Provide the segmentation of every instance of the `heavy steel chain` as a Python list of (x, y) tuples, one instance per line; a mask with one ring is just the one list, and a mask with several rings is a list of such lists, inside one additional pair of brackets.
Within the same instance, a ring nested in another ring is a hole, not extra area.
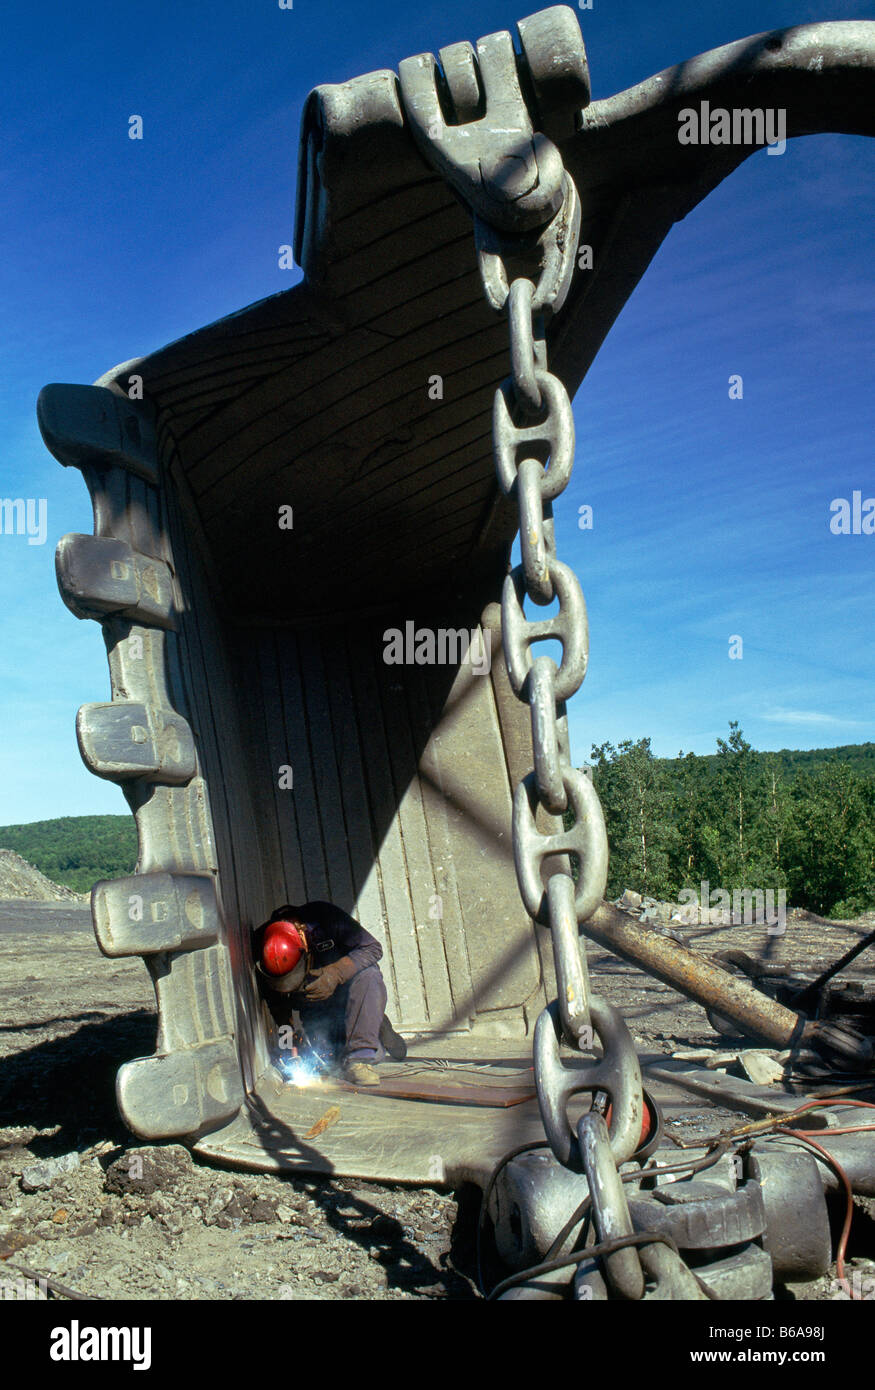
[[(547, 369), (545, 320), (562, 307), (571, 283), (579, 241), (580, 207), (574, 183), (564, 172), (562, 206), (542, 232), (512, 236), (496, 231), (475, 215), (475, 234), (481, 275), (488, 302), (508, 319), (511, 372), (495, 393), (492, 438), (501, 492), (517, 501), (520, 525), (521, 563), (505, 579), (501, 603), (503, 650), (514, 694), (530, 708), (534, 768), (515, 789), (512, 823), (513, 852), (521, 895), (529, 916), (550, 928), (559, 998), (537, 1019), (533, 1065), (539, 1104), (549, 1142), (560, 1162), (581, 1172), (584, 1168), (578, 1137), (566, 1113), (571, 1095), (586, 1091), (610, 1097), (610, 1146), (615, 1161), (622, 1164), (640, 1145), (644, 1106), (640, 1071), (632, 1040), (619, 1013), (604, 1001), (589, 995), (586, 958), (580, 947), (580, 928), (602, 900), (607, 876), (608, 849), (603, 813), (591, 780), (571, 764), (564, 704), (582, 685), (588, 662), (588, 626), (584, 596), (574, 571), (557, 558), (552, 503), (568, 486), (574, 462), (574, 425), (570, 399), (561, 380)], [(604, 1056), (572, 1071), (561, 1064), (560, 1044), (588, 1052), (598, 1035)], [(539, 807), (552, 818), (573, 812), (573, 826), (559, 833), (542, 834), (535, 823)], [(538, 283), (525, 276), (509, 277), (506, 263), (511, 258), (538, 257)], [(563, 649), (559, 665), (548, 655), (532, 656), (533, 645), (556, 639)], [(525, 599), (540, 607), (557, 602), (558, 612), (539, 621), (526, 616)], [(541, 867), (549, 860), (550, 874), (545, 883)], [(572, 855), (579, 866), (575, 884)]]

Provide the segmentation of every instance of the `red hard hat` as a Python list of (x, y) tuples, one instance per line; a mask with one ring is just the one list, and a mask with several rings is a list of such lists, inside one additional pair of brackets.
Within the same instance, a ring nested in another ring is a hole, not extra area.
[(265, 972), (273, 976), (283, 976), (294, 970), (307, 948), (302, 929), (292, 922), (285, 920), (279, 920), (269, 924), (265, 931), (262, 946), (261, 964)]

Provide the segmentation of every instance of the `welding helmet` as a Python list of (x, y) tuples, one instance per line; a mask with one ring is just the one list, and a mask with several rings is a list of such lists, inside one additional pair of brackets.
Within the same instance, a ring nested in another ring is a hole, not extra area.
[(309, 966), (309, 952), (305, 931), (300, 924), (292, 920), (278, 919), (268, 923), (263, 932), (260, 945), (260, 957), (256, 964), (257, 973), (270, 991), (281, 994), (288, 994), (299, 990), (307, 974)]

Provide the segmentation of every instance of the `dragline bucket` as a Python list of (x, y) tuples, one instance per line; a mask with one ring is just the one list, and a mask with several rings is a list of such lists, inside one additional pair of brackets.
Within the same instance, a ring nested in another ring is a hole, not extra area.
[[(551, 369), (572, 393), (667, 232), (754, 148), (678, 141), (678, 111), (700, 105), (784, 108), (788, 137), (825, 130), (873, 134), (874, 23), (817, 24), (746, 39), (704, 55), (606, 100), (593, 101), (575, 12), (556, 6), (518, 25), (514, 91), (485, 92), (477, 80), (484, 53), (507, 35), (442, 50), (441, 116), (447, 138), (439, 158), (429, 157), (429, 127), (390, 69), (312, 91), (303, 109), (294, 246), (300, 283), (103, 375), (95, 385), (48, 385), (39, 397), (39, 423), (51, 453), (81, 470), (94, 502), (94, 535), (66, 535), (57, 549), (58, 586), (71, 611), (103, 626), (113, 699), (81, 708), (76, 729), (83, 759), (95, 774), (118, 783), (136, 820), (140, 851), (135, 875), (94, 886), (93, 927), (105, 954), (142, 956), (155, 984), (160, 1029), (154, 1056), (129, 1060), (118, 1073), (117, 1098), (124, 1121), (143, 1138), (180, 1138), (226, 1163), (428, 1181), (481, 1174), (512, 1143), (542, 1133), (530, 1089), (494, 1106), (460, 1083), (452, 1108), (417, 1094), (342, 1094), (340, 1120), (307, 1138), (329, 1105), (323, 1092), (286, 1086), (274, 1066), (250, 948), (251, 933), (278, 904), (328, 899), (349, 912), (382, 942), (389, 1015), (397, 1028), (458, 1065), (528, 1052), (534, 1020), (556, 993), (549, 939), (520, 903), (511, 848), (511, 789), (532, 766), (529, 714), (512, 693), (502, 654), (498, 603), (515, 533), (517, 512), (496, 485), (490, 433), (493, 393), (508, 371), (506, 329), (483, 296), (469, 210), (460, 197), (455, 128), (477, 124), (481, 167), (507, 182), (509, 102), (525, 136), (555, 146), (580, 195), (582, 257), (563, 309), (546, 328)], [(416, 659), (420, 633), (436, 635), (432, 660)], [(490, 217), (490, 182), (484, 176), (479, 216)], [(401, 660), (387, 660), (390, 633), (399, 633)]]

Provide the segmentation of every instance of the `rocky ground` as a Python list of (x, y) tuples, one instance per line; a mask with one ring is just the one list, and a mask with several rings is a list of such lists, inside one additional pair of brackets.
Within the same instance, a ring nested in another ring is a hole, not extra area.
[[(476, 1296), (471, 1277), (470, 1223), (473, 1195), (339, 1180), (302, 1180), (215, 1169), (177, 1145), (139, 1146), (117, 1118), (114, 1097), (114, 1074), (123, 1061), (155, 1051), (155, 1021), (153, 988), (140, 960), (107, 960), (97, 951), (87, 907), (0, 902), (0, 1261), (0, 1277), (9, 1277), (11, 1264), (28, 1267), (92, 1297), (152, 1299), (469, 1299)], [(72, 1171), (54, 1171), (65, 1155)]]
[[(472, 1244), (477, 1205), (473, 1189), (455, 1193), (346, 1180), (296, 1179), (234, 1173), (207, 1164), (176, 1145), (142, 1146), (121, 1126), (114, 1106), (114, 1076), (120, 1063), (155, 1050), (154, 996), (140, 960), (106, 960), (96, 950), (88, 908), (76, 903), (0, 902), (0, 1263), (0, 1278), (10, 1277), (13, 1265), (28, 1268), (91, 1297), (110, 1299), (273, 1299), (474, 1300)], [(676, 1054), (679, 1048), (726, 1048), (699, 1008), (598, 948), (589, 948), (593, 986), (622, 1008), (642, 1050)], [(788, 914), (786, 933), (771, 948), (800, 968), (816, 970), (845, 950), (872, 922), (824, 923), (805, 914)], [(755, 953), (766, 948), (764, 928), (712, 926), (681, 926), (683, 936), (710, 953), (732, 945)], [(851, 1253), (870, 1274), (875, 1224), (865, 1202), (859, 1204)], [(833, 1299), (836, 1288), (827, 1279), (791, 1290), (793, 1297)], [(850, 973), (869, 978), (866, 956)], [(665, 912), (650, 919), (658, 930)]]

